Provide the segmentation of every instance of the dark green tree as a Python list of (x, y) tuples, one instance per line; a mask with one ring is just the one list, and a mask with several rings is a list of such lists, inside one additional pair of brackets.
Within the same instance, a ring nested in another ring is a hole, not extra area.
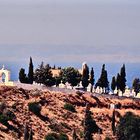
[(35, 71), (34, 75), (34, 79), (36, 83), (43, 84), (44, 82), (44, 76), (43, 78), (44, 70), (44, 64), (43, 61)]
[(49, 133), (45, 136), (45, 140), (69, 140), (68, 136), (66, 134), (62, 133), (59, 134), (55, 133)]
[(55, 64), (52, 68), (52, 69), (56, 69), (56, 68)]
[(110, 137), (106, 136), (104, 140), (112, 140)]
[(103, 89), (105, 89), (105, 94), (109, 89), (109, 83), (108, 79), (107, 72), (105, 69), (105, 64), (103, 64), (102, 68), (101, 75), (96, 84), (96, 86), (98, 86), (102, 88)]
[(85, 64), (82, 72), (82, 85), (86, 91), (86, 88), (89, 84), (89, 66), (88, 68), (87, 64)]
[(101, 87), (101, 82), (100, 78), (99, 78), (95, 85), (95, 90), (97, 87)]
[(81, 77), (81, 76), (78, 70), (72, 67), (67, 67), (69, 68), (62, 69), (61, 73), (60, 74), (63, 84), (64, 83), (68, 82), (72, 87), (77, 86), (79, 84)]
[(128, 112), (121, 118), (116, 130), (117, 138), (119, 140), (139, 140), (140, 138), (140, 117), (133, 114), (134, 113)]
[(34, 77), (35, 82), (38, 83), (43, 84), (47, 86), (51, 86), (55, 84), (55, 79), (53, 77), (50, 65), (48, 64), (44, 66), (43, 61), (40, 66), (35, 70)]
[(71, 104), (69, 103), (65, 103), (64, 105), (64, 109), (65, 109), (72, 112), (76, 112), (76, 111), (75, 107)]
[(69, 140), (68, 136), (66, 134), (62, 133), (59, 134), (59, 139), (57, 140)]
[(33, 132), (31, 127), (29, 135), (29, 139), (27, 140), (33, 140)]
[(115, 77), (116, 76), (112, 77), (111, 88), (113, 92), (114, 92), (114, 91), (116, 87), (116, 81)]
[(137, 95), (140, 91), (140, 79), (139, 78), (135, 78), (133, 82), (132, 86), (136, 94)]
[(27, 125), (28, 124), (25, 124), (24, 129), (24, 140), (28, 140), (29, 136), (29, 129)]
[(90, 92), (92, 92), (93, 91), (94, 81), (95, 83), (94, 74), (93, 66), (90, 73), (89, 83), (90, 82), (91, 83), (91, 87)]
[(62, 78), (61, 76), (55, 76), (54, 78), (55, 80), (55, 84), (57, 88), (61, 82)]
[(60, 70), (63, 68), (59, 67), (57, 68)]
[(56, 133), (49, 133), (45, 136), (45, 140), (59, 140), (59, 135)]
[(33, 112), (35, 115), (40, 116), (41, 108), (41, 106), (36, 102), (30, 102), (28, 105), (29, 111)]
[(85, 112), (84, 125), (84, 140), (93, 140), (92, 135), (94, 133), (98, 132), (100, 128), (98, 127), (96, 123), (93, 119), (92, 116), (92, 112), (91, 114), (89, 103), (88, 105), (87, 103)]
[(25, 69), (21, 68), (19, 72), (19, 81), (22, 83), (28, 83), (28, 79), (25, 73)]
[(123, 63), (123, 65), (120, 72), (120, 83), (121, 81), (120, 85), (120, 89), (122, 92), (123, 94), (125, 92), (126, 82), (126, 78), (125, 65)]
[(28, 80), (29, 84), (33, 84), (33, 83), (34, 77), (33, 79), (34, 71), (33, 73), (34, 69), (33, 71), (33, 65), (32, 58), (30, 56), (29, 69), (28, 76)]
[(116, 81), (117, 90), (120, 90), (121, 78), (120, 74), (118, 72), (117, 76)]
[(91, 113), (89, 105), (87, 103), (85, 113), (84, 126), (84, 140), (93, 140), (92, 135), (93, 131), (93, 127), (90, 126), (93, 124), (93, 120), (91, 116)]
[(114, 136), (116, 131), (115, 122), (115, 110), (113, 110), (112, 119), (112, 130)]
[(44, 83), (43, 84), (47, 86), (51, 86), (55, 85), (55, 80), (52, 73), (51, 68), (49, 65), (50, 64), (47, 64), (44, 69)]

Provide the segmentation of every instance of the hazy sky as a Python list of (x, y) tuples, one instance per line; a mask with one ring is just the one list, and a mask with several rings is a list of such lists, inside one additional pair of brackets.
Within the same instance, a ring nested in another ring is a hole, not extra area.
[(29, 56), (32, 56), (35, 61), (39, 62), (43, 60), (46, 62), (53, 63), (80, 63), (84, 61), (90, 62), (99, 62), (103, 63), (112, 62), (118, 62), (122, 63), (126, 62), (140, 62), (140, 0), (0, 0), (0, 62), (24, 62), (29, 60)]

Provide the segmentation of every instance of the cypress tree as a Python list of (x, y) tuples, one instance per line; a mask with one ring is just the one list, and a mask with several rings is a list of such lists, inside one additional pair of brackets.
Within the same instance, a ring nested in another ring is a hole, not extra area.
[(90, 107), (88, 103), (86, 106), (85, 114), (84, 123), (84, 140), (93, 140), (92, 135), (94, 133), (98, 132), (100, 130), (101, 132), (101, 130), (97, 125), (95, 121), (93, 120), (92, 116), (92, 112), (90, 111)]
[(85, 90), (88, 85), (89, 83), (89, 69), (87, 65), (88, 64), (85, 64), (82, 75), (82, 85), (84, 88)]
[(29, 135), (29, 139), (27, 140), (33, 140), (33, 132), (31, 127)]
[(90, 73), (90, 77), (91, 89), (90, 91), (92, 92), (93, 90), (94, 81), (95, 81), (94, 77), (94, 73), (93, 66)]
[(27, 124), (25, 124), (24, 131), (24, 140), (28, 140), (29, 136), (29, 130)]
[(139, 78), (135, 78), (133, 82), (132, 86), (136, 94), (136, 97), (137, 95), (140, 90), (140, 79)]
[(44, 63), (42, 61), (41, 63), (37, 69), (35, 71), (34, 75), (34, 79), (36, 83), (43, 84), (44, 82), (44, 75), (43, 77), (44, 73), (44, 68), (45, 70), (44, 65)]
[(32, 58), (30, 56), (29, 69), (28, 76), (28, 80), (29, 84), (33, 84), (33, 78), (34, 80), (33, 76), (34, 74), (33, 69), (33, 65)]
[(96, 86), (98, 86), (102, 88), (103, 89), (104, 87), (105, 90), (105, 94), (108, 89), (109, 91), (109, 84), (108, 80), (107, 71), (105, 69), (105, 64), (103, 64), (100, 78), (99, 77), (97, 84), (96, 82)]
[(54, 67), (51, 69), (56, 69), (56, 68), (55, 64)]
[(120, 74), (118, 72), (117, 76), (116, 81), (117, 90), (120, 90), (121, 78)]
[(109, 92), (109, 84), (107, 72), (105, 69), (104, 76), (104, 82), (105, 94), (108, 90)]
[(84, 140), (93, 140), (92, 135), (93, 132), (90, 126), (92, 125), (92, 120), (93, 122), (91, 115), (89, 104), (87, 104), (86, 107), (85, 114), (84, 127)]
[(125, 65), (123, 63), (123, 65), (120, 72), (120, 79), (121, 77), (120, 83), (121, 81), (120, 85), (120, 89), (122, 92), (123, 94), (125, 92), (126, 82), (126, 78)]
[(114, 91), (116, 87), (116, 82), (115, 77), (116, 76), (112, 77), (111, 88), (113, 92), (114, 92)]
[(116, 131), (115, 122), (115, 109), (113, 110), (112, 119), (112, 130), (114, 136)]
[(22, 83), (27, 83), (27, 78), (25, 73), (25, 69), (21, 68), (19, 72), (19, 81)]

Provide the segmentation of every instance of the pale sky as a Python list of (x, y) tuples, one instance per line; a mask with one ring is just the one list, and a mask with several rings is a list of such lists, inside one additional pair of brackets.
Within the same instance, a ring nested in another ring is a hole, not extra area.
[(49, 63), (57, 64), (70, 63), (80, 63), (84, 61), (91, 63), (91, 62), (112, 63), (129, 63), (140, 63), (140, 0), (0, 0), (0, 62), (23, 62), (28, 61), (30, 56), (37, 62), (45, 61)]

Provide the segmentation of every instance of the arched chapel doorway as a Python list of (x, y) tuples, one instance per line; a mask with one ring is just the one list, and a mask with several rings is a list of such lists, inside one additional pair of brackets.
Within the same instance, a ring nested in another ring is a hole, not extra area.
[(5, 83), (6, 75), (3, 71), (2, 76), (2, 82)]

